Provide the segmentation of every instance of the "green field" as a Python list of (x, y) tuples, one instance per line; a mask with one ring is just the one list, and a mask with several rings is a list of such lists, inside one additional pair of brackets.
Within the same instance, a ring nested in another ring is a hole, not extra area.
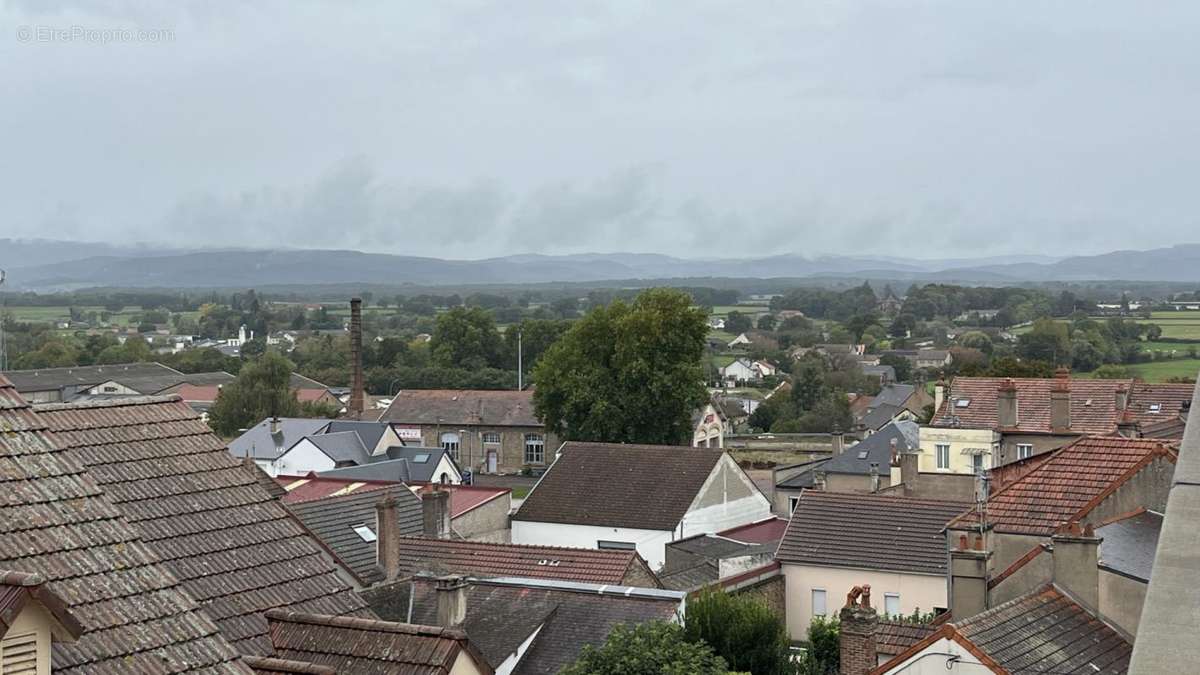
[[(16, 321), (20, 322), (41, 323), (51, 323), (70, 320), (70, 307), (64, 306), (14, 306), (6, 308), (6, 312)], [(124, 308), (119, 312), (110, 314), (109, 322), (115, 325), (126, 326), (134, 315), (143, 311), (137, 306), (129, 306)], [(101, 306), (76, 306), (78, 310), (85, 314), (93, 311), (99, 314), (107, 311)]]
[[(1143, 324), (1150, 323), (1157, 324), (1163, 331), (1162, 336), (1166, 338), (1200, 340), (1200, 311), (1171, 311), (1167, 312), (1154, 312), (1151, 319), (1145, 319), (1133, 317), (1137, 322)], [(1018, 335), (1029, 332), (1033, 326), (1023, 326), (1010, 331), (1014, 334)], [(1098, 316), (1092, 318), (1097, 321), (1103, 321), (1109, 317)], [(1066, 322), (1066, 319), (1059, 319), (1060, 322)]]
[(1178, 360), (1161, 361), (1150, 363), (1137, 364), (1128, 366), (1130, 372), (1148, 382), (1162, 382), (1173, 377), (1181, 377), (1194, 379), (1200, 371), (1200, 359), (1176, 359)]

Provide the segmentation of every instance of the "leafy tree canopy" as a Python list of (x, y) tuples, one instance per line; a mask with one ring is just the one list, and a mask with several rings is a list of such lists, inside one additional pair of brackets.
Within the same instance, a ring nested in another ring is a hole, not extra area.
[(691, 642), (685, 637), (683, 627), (665, 622), (648, 622), (632, 628), (618, 624), (610, 633), (602, 646), (587, 645), (576, 662), (560, 671), (560, 675), (726, 675), (728, 671), (725, 660), (714, 654), (710, 647), (702, 643)]

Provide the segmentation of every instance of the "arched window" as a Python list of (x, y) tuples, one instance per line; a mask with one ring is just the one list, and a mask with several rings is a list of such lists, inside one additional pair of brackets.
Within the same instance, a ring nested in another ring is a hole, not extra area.
[(441, 434), (440, 439), (440, 444), (442, 448), (448, 452), (456, 462), (459, 458), (459, 453), (461, 441), (459, 434), (454, 432), (446, 432)]
[(540, 434), (529, 433), (525, 435), (524, 446), (524, 462), (527, 464), (545, 464), (544, 437)]

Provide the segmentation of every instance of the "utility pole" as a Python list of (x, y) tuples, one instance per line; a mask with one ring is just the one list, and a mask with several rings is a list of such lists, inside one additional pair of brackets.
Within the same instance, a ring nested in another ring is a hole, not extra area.
[(522, 345), (522, 332), (520, 328), (518, 328), (518, 391), (523, 390), (523, 368)]

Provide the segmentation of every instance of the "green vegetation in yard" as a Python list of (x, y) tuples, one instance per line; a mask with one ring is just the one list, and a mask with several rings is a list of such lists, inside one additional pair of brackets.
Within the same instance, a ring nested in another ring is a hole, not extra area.
[(1163, 382), (1171, 378), (1184, 378), (1195, 379), (1200, 371), (1200, 359), (1177, 359), (1148, 363), (1136, 364), (1128, 366), (1131, 373), (1148, 382)]

